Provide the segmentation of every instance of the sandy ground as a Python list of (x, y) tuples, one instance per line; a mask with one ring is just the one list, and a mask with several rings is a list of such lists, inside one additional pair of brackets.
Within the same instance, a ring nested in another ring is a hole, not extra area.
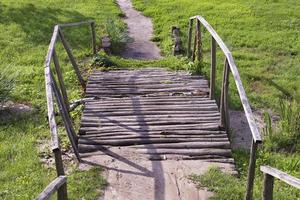
[(150, 40), (153, 36), (153, 26), (150, 18), (145, 17), (142, 13), (137, 11), (134, 9), (130, 0), (116, 0), (122, 10), (126, 16), (124, 20), (127, 24), (128, 28), (128, 34), (134, 41), (127, 43), (126, 47), (122, 54), (123, 58), (142, 59), (150, 60), (153, 59), (161, 59), (160, 50), (155, 43)]
[(102, 166), (105, 170), (104, 174), (109, 184), (105, 191), (104, 196), (99, 199), (102, 200), (175, 200), (205, 200), (210, 198), (213, 194), (205, 189), (197, 189), (195, 185), (190, 181), (188, 177), (193, 174), (202, 174), (213, 166), (218, 167), (224, 171), (231, 173), (235, 173), (233, 163), (214, 163), (197, 160), (175, 160), (151, 161), (146, 159), (129, 148), (124, 147), (120, 148), (110, 149), (111, 151), (110, 155), (100, 153), (84, 158), (86, 164), (81, 164), (81, 169), (84, 169), (92, 165)]

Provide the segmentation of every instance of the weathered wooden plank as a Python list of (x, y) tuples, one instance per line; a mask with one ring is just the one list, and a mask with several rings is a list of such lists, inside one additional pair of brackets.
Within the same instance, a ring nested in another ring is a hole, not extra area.
[[(104, 140), (90, 139), (86, 139), (80, 138), (79, 143), (80, 144), (100, 145), (122, 146), (136, 145), (141, 144), (145, 144), (164, 143), (172, 143), (181, 142), (185, 142), (188, 140), (185, 138), (182, 139), (178, 138), (154, 138), (144, 139), (140, 138), (136, 139), (126, 139), (118, 140), (120, 139), (115, 140), (111, 139), (112, 140)], [(229, 140), (226, 138), (199, 138), (201, 139), (195, 138), (191, 138), (187, 141), (192, 141), (197, 142), (195, 141), (204, 142), (225, 142)]]
[(80, 136), (80, 138), (90, 137), (105, 136), (124, 135), (150, 135), (148, 136), (155, 135), (200, 135), (219, 135), (226, 134), (226, 132), (225, 131), (213, 130), (189, 130), (183, 129), (185, 130), (171, 130), (167, 131), (161, 130), (143, 131), (144, 130), (139, 131), (137, 130), (131, 131), (113, 132), (109, 132), (93, 131), (89, 131), (85, 132), (85, 134)]
[(275, 168), (273, 168), (269, 166), (261, 166), (260, 169), (263, 173), (268, 174), (290, 185), (296, 188), (300, 189), (300, 179), (292, 176), (286, 173)]
[(81, 137), (81, 139), (102, 140), (110, 140), (121, 139), (119, 140), (126, 139), (148, 139), (161, 138), (165, 138), (163, 139), (169, 138), (174, 139), (172, 138), (185, 139), (183, 138), (188, 139), (185, 141), (189, 141), (190, 138), (201, 138), (205, 139), (210, 138), (216, 139), (214, 138), (226, 138), (227, 140), (227, 136), (226, 134), (212, 135), (195, 135), (197, 134), (191, 135), (149, 135), (143, 134), (145, 135), (122, 135), (106, 136), (96, 135), (98, 136)]
[(168, 154), (187, 155), (192, 156), (211, 155), (217, 155), (227, 157), (231, 157), (231, 150), (229, 149), (221, 149), (213, 148), (215, 149), (209, 148), (207, 149), (205, 148), (201, 149), (137, 149), (138, 154), (139, 153), (146, 154)]
[(109, 129), (112, 133), (112, 131), (125, 130), (149, 130), (147, 131), (156, 130), (180, 130), (184, 129), (199, 130), (219, 130), (219, 124), (215, 123), (204, 123), (202, 124), (191, 124), (185, 125), (187, 124), (175, 125), (168, 125), (150, 126), (146, 125), (148, 124), (143, 124), (135, 126), (125, 126), (121, 124), (115, 124), (109, 127), (108, 126), (102, 127), (82, 127), (80, 128), (80, 132), (85, 131), (109, 131)]
[(46, 200), (50, 199), (53, 194), (64, 184), (65, 184), (67, 180), (66, 176), (60, 176), (58, 177), (49, 184), (44, 190), (45, 191), (42, 191), (36, 199), (37, 200)]
[(132, 146), (132, 148), (143, 149), (190, 149), (197, 148), (195, 149), (208, 148), (213, 148), (226, 149), (230, 149), (230, 144), (227, 140), (227, 142), (189, 142), (175, 143), (157, 144), (142, 145), (138, 145)]

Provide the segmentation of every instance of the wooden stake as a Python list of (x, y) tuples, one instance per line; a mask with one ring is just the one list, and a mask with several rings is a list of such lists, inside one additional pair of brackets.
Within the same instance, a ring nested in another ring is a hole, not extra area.
[(214, 38), (212, 36), (211, 41), (211, 64), (210, 81), (210, 99), (214, 99), (215, 97), (215, 89), (216, 73), (216, 42)]
[(84, 89), (86, 86), (86, 84), (82, 77), (79, 69), (74, 57), (71, 49), (62, 32), (60, 28), (59, 30), (59, 34), (64, 47), (67, 53), (73, 67), (80, 83)]

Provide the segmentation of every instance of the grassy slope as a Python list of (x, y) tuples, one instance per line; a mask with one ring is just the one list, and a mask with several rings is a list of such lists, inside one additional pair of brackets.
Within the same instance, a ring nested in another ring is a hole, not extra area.
[[(188, 17), (196, 15), (203, 15), (215, 29), (233, 53), (235, 59), (252, 104), (258, 107), (275, 107), (277, 103), (277, 97), (294, 96), (300, 93), (300, 72), (299, 68), (300, 58), (300, 19), (300, 3), (298, 0), (276, 1), (260, 1), (232, 0), (228, 1), (216, 0), (204, 0), (200, 2), (196, 0), (176, 0), (172, 1), (162, 0), (133, 0), (135, 7), (140, 10), (153, 19), (155, 30), (155, 39), (160, 41), (160, 46), (165, 54), (170, 54), (172, 42), (170, 36), (170, 29), (171, 25), (177, 25), (181, 28), (184, 42), (186, 44), (187, 35)], [(209, 40), (207, 32), (204, 36), (204, 49), (207, 55), (205, 60), (209, 61)], [(223, 60), (219, 54), (219, 73)], [(233, 101), (237, 101), (237, 97), (233, 97)], [(233, 83), (230, 87), (234, 88)]]
[[(299, 68), (300, 56), (300, 27), (299, 14), (300, 4), (298, 0), (280, 1), (256, 1), (234, 0), (229, 1), (213, 0), (205, 0), (200, 2), (195, 0), (176, 0), (172, 1), (162, 0), (133, 0), (135, 7), (154, 20), (155, 40), (160, 41), (160, 46), (166, 55), (170, 54), (172, 43), (170, 36), (170, 25), (177, 25), (181, 28), (184, 42), (186, 44), (187, 35), (188, 17), (196, 15), (202, 15), (210, 22), (233, 53), (248, 95), (252, 104), (258, 107), (278, 109), (278, 98), (292, 97), (300, 102), (300, 72)], [(214, 191), (216, 195), (213, 199), (229, 199), (234, 200), (243, 199), (245, 192), (247, 166), (249, 154), (237, 151), (234, 155), (241, 175), (240, 179), (219, 172), (213, 169), (203, 176), (194, 176), (193, 178), (200, 186), (204, 185)], [(258, 159), (254, 194), (256, 199), (261, 198), (262, 181), (262, 175), (258, 167), (267, 164), (276, 167), (299, 178), (300, 158), (298, 154), (272, 153), (261, 148)], [(275, 187), (275, 198), (280, 199), (300, 199), (300, 192), (276, 180)], [(205, 61), (209, 63), (209, 41), (208, 34), (204, 32), (204, 41)], [(239, 106), (238, 99), (235, 95), (231, 94), (232, 106)], [(218, 53), (218, 72), (220, 77), (222, 61), (222, 56)], [(232, 83), (231, 88), (235, 87)]]
[[(98, 35), (106, 32), (106, 23), (115, 24), (115, 26), (109, 30), (117, 33), (124, 29), (124, 25), (119, 19), (120, 12), (113, 0), (93, 1), (87, 1), (79, 0), (75, 2), (71, 0), (58, 0), (46, 1), (38, 0), (34, 1), (28, 0), (18, 1), (4, 0), (0, 2), (0, 44), (1, 48), (0, 55), (0, 70), (5, 70), (15, 74), (17, 80), (15, 88), (12, 95), (12, 100), (33, 105), (37, 111), (24, 116), (11, 114), (10, 118), (6, 112), (0, 111), (1, 120), (0, 125), (0, 199), (33, 199), (55, 176), (54, 170), (44, 168), (41, 163), (38, 155), (37, 142), (43, 139), (49, 141), (49, 130), (44, 116), (46, 107), (45, 98), (43, 68), (44, 60), (54, 25), (58, 23), (73, 22), (88, 19), (95, 19), (98, 25), (97, 30)], [(82, 196), (85, 199), (95, 199), (104, 183), (100, 175), (100, 170), (94, 169), (87, 172), (73, 172), (70, 178), (68, 187), (72, 194), (70, 199), (77, 199)], [(91, 48), (88, 44), (89, 38), (88, 28), (80, 28), (75, 30), (66, 30), (65, 35), (69, 38), (73, 38), (70, 42), (77, 56), (82, 56), (89, 53)], [(67, 85), (70, 90), (70, 96), (74, 98), (80, 95), (73, 71), (65, 58), (66, 55), (61, 51), (61, 47), (58, 45), (58, 51), (65, 76), (67, 77)], [(85, 187), (79, 188), (82, 183)], [(91, 182), (95, 184), (86, 184)]]

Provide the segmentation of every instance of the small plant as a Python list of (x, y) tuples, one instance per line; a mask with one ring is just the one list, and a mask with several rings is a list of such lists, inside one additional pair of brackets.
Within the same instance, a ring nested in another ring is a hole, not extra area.
[(263, 131), (266, 137), (266, 143), (265, 145), (266, 149), (273, 151), (300, 152), (300, 146), (299, 144), (300, 140), (300, 104), (295, 101), (280, 100), (279, 104), (280, 106), (279, 115), (280, 119), (277, 125), (277, 129), (275, 131), (272, 126), (271, 118), (269, 114), (265, 114), (264, 117), (265, 123), (266, 125)]
[(7, 101), (14, 86), (15, 82), (13, 75), (8, 75), (10, 74), (6, 71), (8, 70), (3, 70), (1, 71), (0, 72), (0, 105), (1, 105), (6, 101)]

